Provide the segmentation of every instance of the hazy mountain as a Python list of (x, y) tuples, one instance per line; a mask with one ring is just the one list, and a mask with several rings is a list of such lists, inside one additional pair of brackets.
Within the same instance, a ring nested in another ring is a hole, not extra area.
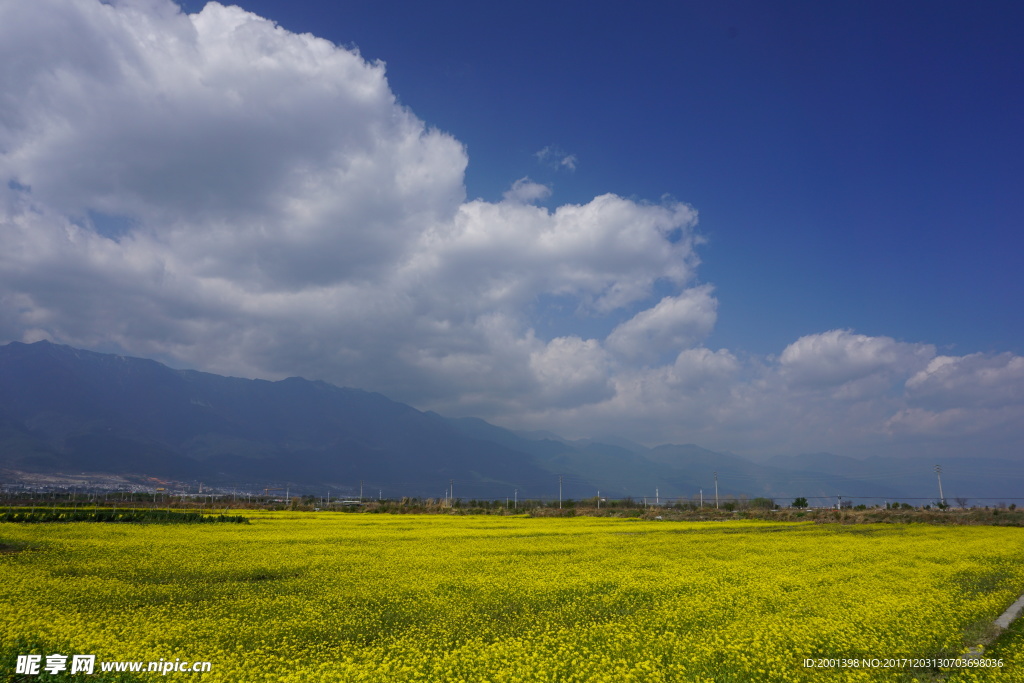
[(553, 474), (563, 475), (564, 497), (589, 498), (601, 491), (602, 496), (621, 497), (698, 500), (702, 490), (705, 502), (714, 500), (716, 472), (721, 498), (737, 496), (778, 498), (782, 504), (800, 495), (823, 505), (835, 501), (837, 496), (884, 499), (907, 498), (908, 492), (885, 481), (864, 481), (850, 474), (815, 471), (795, 471), (791, 468), (755, 463), (735, 455), (715, 452), (695, 445), (663, 445), (651, 448), (623, 439), (604, 437), (600, 440), (582, 439), (569, 442), (546, 439), (533, 441), (475, 418), (450, 421), (476, 438), (491, 440), (535, 456), (538, 462)]
[(605, 444), (617, 446), (634, 453), (642, 454), (650, 451), (650, 448), (625, 438), (614, 435), (604, 435), (592, 438), (579, 439), (572, 442), (576, 446), (585, 446), (591, 444)]
[(190, 370), (175, 370), (154, 361), (85, 351), (46, 342), (31, 344), (13, 343), (0, 347), (0, 469), (36, 472), (101, 472), (142, 475), (255, 489), (286, 484), (295, 490), (356, 489), (362, 479), (368, 490), (384, 489), (385, 495), (443, 496), (451, 479), (459, 498), (554, 498), (561, 480), (563, 498), (622, 497), (696, 500), (702, 490), (705, 502), (714, 500), (716, 473), (720, 496), (770, 496), (784, 503), (799, 495), (825, 505), (839, 496), (861, 499), (937, 499), (936, 464), (941, 465), (946, 499), (966, 497), (977, 503), (1018, 496), (1024, 482), (1019, 465), (1001, 460), (978, 458), (923, 460), (854, 459), (830, 454), (779, 456), (757, 462), (690, 444), (649, 447), (613, 436), (569, 441), (549, 432), (513, 432), (477, 418), (450, 419), (391, 400), (379, 394), (294, 377), (276, 382), (225, 377)]
[[(956, 498), (965, 498), (977, 505), (995, 504), (1001, 500), (1024, 497), (1024, 464), (1000, 459), (975, 456), (956, 458), (928, 458), (914, 457), (899, 459), (876, 457), (858, 459), (827, 453), (816, 453), (791, 456), (775, 456), (765, 462), (771, 466), (798, 472), (816, 471), (869, 483), (886, 483), (896, 488), (899, 496), (919, 502), (938, 499), (940, 475), (944, 497), (951, 503)], [(942, 469), (936, 473), (936, 466)]]
[(464, 435), (439, 416), (422, 412), (374, 393), (295, 378), (274, 382), (223, 377), (207, 373), (171, 369), (155, 361), (89, 352), (43, 342), (29, 345), (14, 343), (0, 348), (0, 467), (31, 471), (83, 471), (128, 473), (256, 487), (285, 482), (300, 485), (356, 487), (360, 480), (409, 495), (442, 495), (449, 479), (459, 480), (466, 494), (498, 496), (522, 479), (541, 480), (547, 475), (528, 453), (516, 452), (492, 441), (481, 441)]

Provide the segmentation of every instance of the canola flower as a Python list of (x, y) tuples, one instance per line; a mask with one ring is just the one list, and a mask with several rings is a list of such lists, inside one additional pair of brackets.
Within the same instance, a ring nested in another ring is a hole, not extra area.
[[(861, 668), (807, 669), (805, 659), (916, 658), (954, 657), (965, 652), (981, 629), (1024, 591), (1024, 529), (895, 525), (842, 526), (757, 522), (650, 522), (620, 519), (423, 516), (279, 512), (249, 514), (251, 525), (156, 526), (0, 524), (0, 539), (27, 544), (32, 549), (0, 555), (0, 665), (10, 674), (16, 654), (63, 652), (94, 654), (104, 660), (210, 660), (211, 672), (187, 675), (206, 682), (291, 681), (488, 681), (492, 682), (865, 681), (934, 680), (933, 672)], [(941, 672), (961, 681), (1024, 680), (1013, 668)]]

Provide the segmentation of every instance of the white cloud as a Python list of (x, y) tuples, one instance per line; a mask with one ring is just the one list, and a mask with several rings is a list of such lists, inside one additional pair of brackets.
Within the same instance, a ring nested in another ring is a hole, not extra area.
[[(461, 205), (453, 221), (435, 224), (420, 235), (415, 253), (398, 271), (408, 281), (431, 282), (433, 302), (434, 310), (448, 309), (453, 301), (463, 313), (479, 312), (500, 306), (518, 309), (544, 292), (575, 298), (582, 309), (602, 314), (634, 304), (648, 297), (656, 281), (665, 280), (681, 285), (691, 278), (698, 261), (694, 249), (697, 240), (690, 231), (697, 218), (694, 211), (683, 204), (647, 205), (605, 194), (584, 205), (564, 205), (552, 211), (525, 203), (515, 194), (496, 204), (477, 200)], [(684, 237), (673, 242), (669, 236), (681, 230)], [(473, 283), (475, 290), (467, 290), (466, 283)]]
[(655, 360), (667, 352), (677, 353), (704, 339), (711, 331), (715, 325), (717, 301), (711, 296), (712, 287), (706, 285), (689, 289), (676, 296), (666, 296), (655, 306), (637, 313), (634, 317), (616, 327), (607, 338), (608, 347), (627, 357)]
[(606, 354), (596, 340), (584, 340), (574, 336), (555, 338), (544, 347), (531, 355), (531, 367), (541, 388), (541, 395), (533, 403), (547, 406), (553, 404), (576, 406), (599, 402), (610, 397), (613, 393), (609, 375), (609, 362)]
[(547, 146), (534, 154), (539, 162), (551, 168), (558, 170), (567, 170), (571, 172), (576, 170), (578, 160), (576, 155), (567, 153), (557, 146)]
[(550, 196), (551, 192), (550, 188), (541, 184), (535, 183), (524, 177), (516, 181), (510, 189), (504, 193), (504, 199), (507, 201), (527, 203), (532, 203), (546, 198)]
[(926, 368), (916, 373), (906, 382), (908, 405), (893, 416), (886, 425), (895, 433), (903, 433), (951, 436), (979, 433), (998, 434), (1004, 437), (1014, 434), (1024, 422), (1024, 358), (1009, 353), (993, 354), (977, 353), (959, 357), (940, 356), (933, 359)]
[(102, 4), (93, 0), (51, 0), (0, 7), (3, 109), (0, 124), (4, 251), (0, 258), (5, 307), (3, 337), (45, 334), (58, 341), (89, 346), (117, 344), (129, 352), (159, 355), (210, 370), (272, 377), (298, 373), (394, 392), (400, 397), (441, 400), (452, 393), (465, 397), (541, 392), (535, 382), (551, 381), (553, 396), (573, 382), (543, 362), (545, 341), (534, 339), (523, 307), (544, 293), (565, 297), (593, 316), (642, 303), (658, 280), (684, 285), (696, 266), (693, 210), (682, 204), (647, 205), (608, 195), (551, 211), (531, 205), (551, 190), (526, 179), (517, 181), (501, 203), (464, 202), (465, 149), (454, 137), (429, 128), (395, 101), (382, 66), (313, 36), (292, 34), (249, 12), (212, 3), (195, 15), (184, 15), (170, 2)]
[(740, 369), (740, 362), (732, 353), (724, 349), (713, 352), (706, 348), (694, 348), (681, 351), (668, 371), (667, 384), (689, 390), (713, 387), (721, 389), (731, 386), (735, 380), (735, 376)]
[[(378, 391), (443, 413), (475, 414), (515, 426), (553, 429), (574, 436), (613, 431), (643, 441), (689, 441), (746, 452), (882, 447), (908, 435), (926, 444), (955, 432), (998, 433), (1005, 443), (1018, 444), (1023, 360), (1009, 353), (937, 358), (933, 346), (837, 330), (801, 337), (775, 358), (760, 359), (705, 346), (715, 325), (717, 304), (711, 285), (694, 285), (698, 259), (697, 211), (681, 202), (645, 203), (606, 193), (584, 203), (545, 208), (551, 189), (524, 178), (514, 182), (500, 202), (465, 201), (466, 150), (453, 136), (428, 127), (396, 101), (382, 65), (310, 35), (296, 35), (248, 12), (212, 3), (192, 16), (163, 1), (38, 0), (0, 5), (0, 338), (54, 341), (161, 358), (215, 372), (272, 378), (296, 374)], [(544, 299), (557, 299), (572, 315), (565, 320), (600, 321), (609, 334), (562, 331), (543, 338), (530, 310)], [(576, 157), (554, 147), (538, 152), (538, 160), (572, 170)]]
[(888, 376), (892, 374), (908, 374), (923, 366), (935, 353), (934, 348), (928, 345), (903, 343), (887, 337), (871, 337), (846, 330), (834, 330), (824, 333), (804, 336), (791, 344), (781, 353), (780, 362), (782, 375), (791, 386), (818, 389), (829, 387), (837, 387), (875, 376)]
[[(397, 259), (424, 222), (449, 218), (464, 198), (462, 179), (467, 159), (462, 145), (449, 136), (430, 129), (396, 103), (384, 77), (383, 65), (366, 63), (358, 55), (311, 36), (292, 34), (238, 8), (211, 4), (191, 18), (174, 12), (168, 3), (105, 5), (85, 0), (42, 3), (5, 17), (0, 58), (31, 64), (31, 69), (4, 71), (1, 175), (30, 188), (31, 200), (81, 222), (89, 211), (127, 217), (201, 273), (257, 281), (269, 276), (297, 286), (335, 281)], [(27, 32), (17, 21), (29, 23), (37, 49), (8, 39)]]
[(993, 354), (976, 353), (960, 357), (940, 356), (935, 358), (924, 368), (907, 381), (908, 395), (913, 404), (933, 408), (976, 407), (994, 407), (1010, 405), (1024, 405), (1024, 358), (1009, 353)]

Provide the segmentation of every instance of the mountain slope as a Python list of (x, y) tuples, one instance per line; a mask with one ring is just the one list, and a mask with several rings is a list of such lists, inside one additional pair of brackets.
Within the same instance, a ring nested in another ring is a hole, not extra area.
[(899, 499), (925, 503), (938, 498), (934, 465), (942, 465), (946, 500), (965, 496), (978, 505), (1013, 499), (1024, 490), (1024, 470), (1016, 463), (986, 458), (858, 460), (830, 454), (779, 456), (756, 462), (691, 444), (648, 447), (613, 436), (569, 441), (549, 433), (513, 432), (477, 418), (450, 419), (391, 400), (379, 394), (294, 377), (275, 382), (227, 377), (189, 370), (175, 370), (154, 361), (85, 351), (46, 342), (0, 346), (0, 469), (33, 472), (103, 472), (121, 475), (133, 474), (257, 490), (268, 485), (323, 492), (327, 488), (355, 491), (361, 482), (390, 496), (444, 496), (451, 480), (459, 498), (545, 498), (562, 498), (623, 497), (676, 500), (713, 500), (716, 478), (721, 496), (771, 497), (784, 504), (800, 495), (824, 506), (841, 496), (863, 502)]
[(545, 474), (530, 455), (463, 435), (441, 418), (369, 392), (295, 378), (274, 382), (224, 377), (202, 372), (171, 369), (155, 361), (89, 352), (43, 342), (30, 345), (13, 343), (0, 348), (0, 466), (19, 470), (128, 472), (171, 478), (256, 486), (269, 482), (356, 487), (361, 479), (380, 487), (400, 487), (405, 495), (441, 494), (450, 479), (460, 479), (465, 493), (502, 495), (520, 478), (540, 479)]

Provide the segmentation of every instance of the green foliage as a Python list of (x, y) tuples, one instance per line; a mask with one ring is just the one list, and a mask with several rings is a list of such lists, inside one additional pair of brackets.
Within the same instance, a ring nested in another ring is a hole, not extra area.
[(114, 509), (68, 509), (64, 508), (32, 509), (28, 510), (10, 508), (0, 514), (0, 522), (31, 523), (93, 522), (112, 523), (202, 524), (207, 523), (249, 523), (248, 519), (242, 516), (214, 515), (204, 515), (198, 512), (174, 512), (166, 510), (142, 509), (138, 508), (118, 510)]

